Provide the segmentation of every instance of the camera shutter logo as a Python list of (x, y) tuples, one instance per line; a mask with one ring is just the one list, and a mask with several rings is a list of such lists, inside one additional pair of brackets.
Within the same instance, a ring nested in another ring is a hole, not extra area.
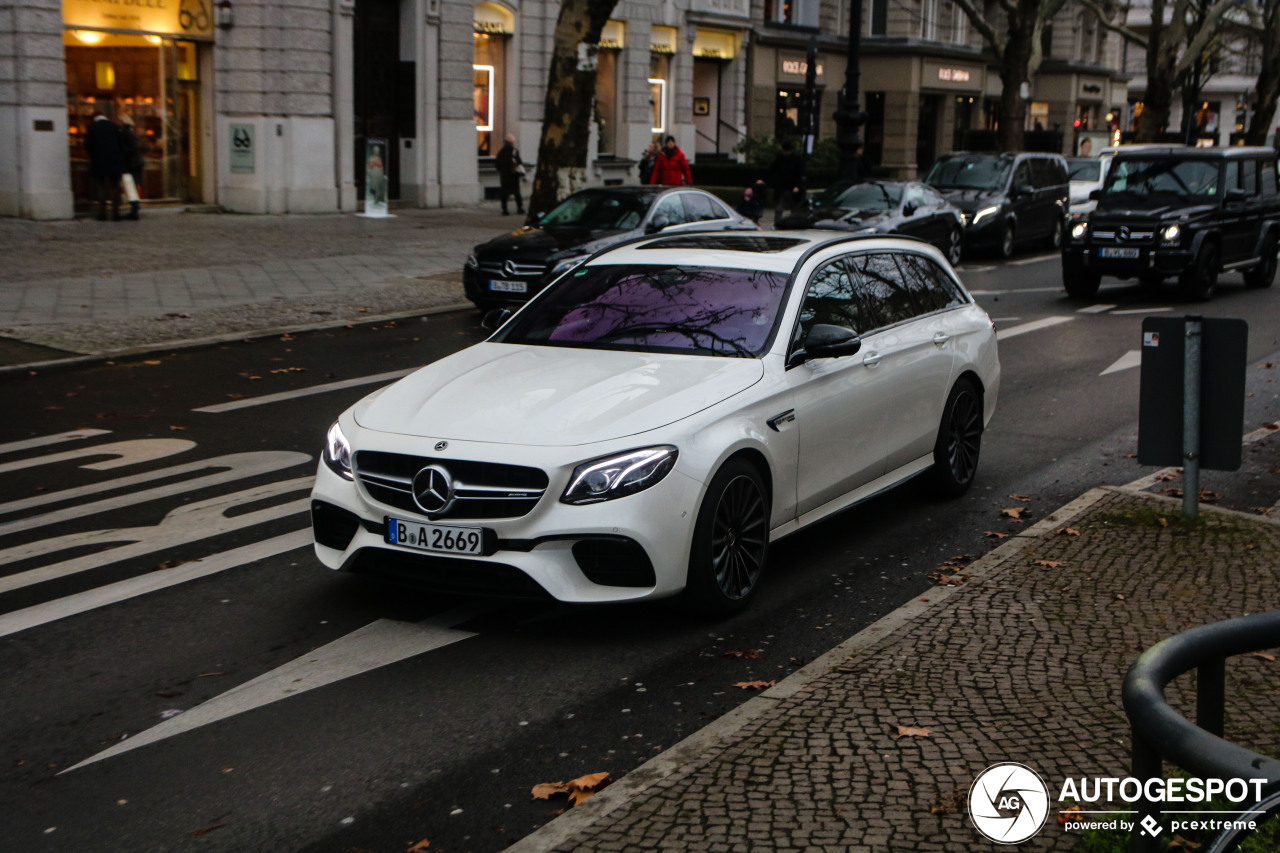
[(985, 770), (975, 780), (969, 793), (969, 813), (976, 829), (988, 839), (1001, 844), (1017, 844), (1030, 838), (1040, 831), (1049, 813), (1049, 794), (1045, 783), (1037, 773), (1025, 765), (1010, 762), (993, 765)]

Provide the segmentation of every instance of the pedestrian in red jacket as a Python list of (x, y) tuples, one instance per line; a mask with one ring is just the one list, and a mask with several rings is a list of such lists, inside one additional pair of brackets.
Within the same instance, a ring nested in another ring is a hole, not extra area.
[(676, 144), (674, 136), (668, 135), (663, 148), (657, 157), (654, 166), (650, 183), (654, 185), (668, 185), (673, 186), (686, 185), (693, 186), (692, 174), (686, 157)]

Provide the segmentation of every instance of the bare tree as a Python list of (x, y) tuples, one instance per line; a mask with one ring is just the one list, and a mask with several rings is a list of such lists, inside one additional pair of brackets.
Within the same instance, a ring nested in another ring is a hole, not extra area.
[(1023, 135), (1027, 112), (1027, 99), (1023, 92), (1023, 84), (1029, 82), (1038, 70), (1043, 59), (1041, 40), (1043, 30), (1066, 4), (1068, 0), (997, 0), (997, 7), (1004, 13), (1005, 25), (1003, 32), (989, 23), (985, 14), (972, 0), (953, 0), (961, 8), (994, 54), (1002, 83), (998, 132), (998, 147), (1003, 150), (1020, 150), (1023, 145)]
[(528, 208), (528, 221), (531, 225), (542, 214), (553, 208), (559, 199), (585, 184), (590, 129), (596, 90), (596, 56), (602, 31), (619, 0), (562, 0), (553, 38), (553, 46), (546, 89), (543, 123), (534, 182)]

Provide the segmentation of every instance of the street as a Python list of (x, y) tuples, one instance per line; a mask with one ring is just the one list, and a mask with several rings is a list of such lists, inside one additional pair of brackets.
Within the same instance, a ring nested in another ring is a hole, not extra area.
[[(1280, 319), (1273, 290), (1246, 289), (1229, 273), (1211, 304), (1186, 303), (1171, 286), (1153, 298), (1132, 282), (1105, 281), (1094, 305), (1066, 298), (1057, 255), (1023, 254), (1008, 262), (965, 260), (960, 276), (998, 326), (1003, 374), (999, 407), (985, 436), (976, 488), (956, 502), (937, 501), (912, 482), (774, 545), (762, 592), (746, 614), (721, 622), (698, 621), (665, 604), (574, 607), (424, 596), (325, 570), (310, 552), (307, 495), (326, 429), (343, 409), (396, 376), (484, 338), (474, 310), (178, 350), (0, 377), (0, 396), (17, 416), (0, 421), (0, 687), (6, 698), (0, 849), (402, 851), (427, 838), (432, 851), (498, 851), (550, 820), (566, 803), (532, 799), (532, 786), (608, 771), (615, 779), (751, 697), (737, 682), (778, 680), (933, 585), (928, 576), (953, 555), (980, 556), (1019, 526), (1000, 512), (1018, 494), (1034, 520), (1099, 484), (1123, 484), (1150, 472), (1135, 461), (1141, 325), (1144, 316), (1196, 314), (1247, 319), (1250, 329), (1245, 432), (1277, 418), (1274, 363), (1280, 350)], [(1280, 494), (1250, 495), (1236, 508), (1275, 503)], [(756, 649), (759, 658), (724, 653)]]

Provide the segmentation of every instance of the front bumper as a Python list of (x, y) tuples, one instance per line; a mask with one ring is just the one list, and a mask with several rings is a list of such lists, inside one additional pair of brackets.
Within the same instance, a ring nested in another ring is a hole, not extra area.
[[(363, 486), (338, 476), (321, 461), (312, 495), (317, 557), (327, 568), (380, 575), (405, 584), (449, 592), (592, 603), (663, 597), (679, 592), (685, 584), (693, 526), (703, 484), (682, 473), (679, 465), (652, 488), (623, 498), (577, 507), (558, 502), (575, 465), (601, 454), (587, 447), (565, 460), (566, 448), (517, 447), (450, 441), (448, 457), (541, 467), (550, 477), (550, 485), (532, 510), (522, 517), (478, 520), (452, 519), (436, 523), (485, 529), (489, 553), (482, 556), (433, 553), (385, 541), (384, 517), (432, 523), (423, 515), (414, 515), (371, 499)], [(423, 455), (432, 443), (420, 438), (355, 430), (347, 432), (355, 447), (369, 447), (358, 436), (378, 436), (377, 449)]]
[(998, 212), (994, 214), (989, 214), (975, 224), (972, 220), (973, 213), (965, 213), (964, 240), (966, 248), (991, 248), (998, 247), (1003, 239), (1005, 216)]
[(1095, 245), (1087, 243), (1071, 243), (1064, 247), (1062, 261), (1065, 272), (1087, 271), (1102, 275), (1122, 278), (1137, 277), (1154, 273), (1164, 277), (1176, 276), (1189, 266), (1193, 260), (1192, 252), (1185, 247), (1145, 246), (1124, 247), (1136, 251), (1136, 257), (1129, 258), (1103, 257), (1103, 249), (1112, 249), (1120, 247)]
[(497, 276), (484, 269), (465, 267), (463, 273), (464, 291), (467, 299), (478, 306), (493, 307), (508, 305), (521, 306), (543, 289), (548, 282), (545, 275), (507, 277), (498, 280), (507, 281), (517, 281), (523, 283), (527, 289), (523, 292), (496, 291), (492, 289), (491, 283)]

